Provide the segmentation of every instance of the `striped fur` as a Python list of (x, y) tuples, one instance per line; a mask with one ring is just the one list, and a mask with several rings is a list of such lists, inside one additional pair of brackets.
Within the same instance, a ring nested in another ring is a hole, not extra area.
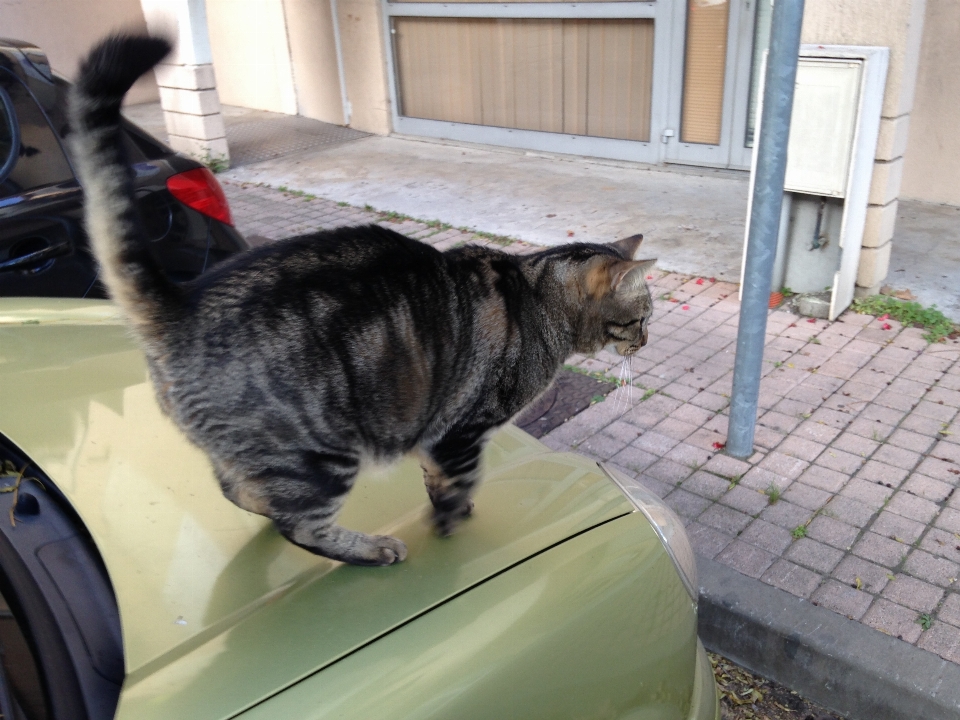
[(368, 535), (339, 527), (335, 519), (364, 459), (389, 460), (413, 451), (419, 453), (437, 532), (446, 536), (473, 510), (472, 494), (480, 478), (479, 456), (488, 436), (546, 389), (568, 355), (613, 345), (626, 356), (645, 344), (652, 305), (643, 276), (653, 261), (632, 261), (640, 235), (607, 245), (568, 245), (521, 257), (477, 246), (443, 251), (377, 226), (346, 228), (289, 239), (236, 256), (187, 285), (169, 282), (146, 251), (133, 204), (131, 180), (119, 144), (119, 106), (125, 90), (169, 50), (162, 40), (129, 36), (108, 38), (89, 54), (72, 95), (73, 148), (86, 194), (87, 226), (106, 284), (145, 352), (160, 404), (191, 440), (208, 454), (225, 496), (242, 508), (270, 517), (284, 537), (314, 553), (353, 564), (383, 565), (404, 559), (406, 546), (393, 537)]

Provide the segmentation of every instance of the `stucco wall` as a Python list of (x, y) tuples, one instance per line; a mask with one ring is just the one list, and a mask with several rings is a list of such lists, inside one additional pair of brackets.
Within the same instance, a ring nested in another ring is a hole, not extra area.
[(297, 104), (284, 10), (283, 0), (206, 0), (209, 37), (220, 100), (224, 104), (290, 114), (297, 114)]
[(336, 124), (345, 124), (343, 111), (330, 0), (283, 0), (287, 21), (287, 33), (297, 97), (298, 113), (304, 116)]
[[(80, 59), (98, 39), (112, 31), (122, 28), (145, 33), (146, 25), (139, 0), (93, 0), (65, 2), (61, 0), (0, 0), (0, 32), (3, 36), (33, 43), (45, 51), (54, 70), (71, 79), (75, 76)], [(152, 74), (148, 74), (138, 82), (126, 97), (126, 102), (132, 104), (157, 101), (159, 97), (157, 86)]]
[(955, 205), (960, 205), (960, 100), (960, 3), (955, 0), (927, 0), (926, 14), (914, 106), (911, 116), (901, 193), (901, 197)]
[(339, 17), (348, 99), (352, 107), (350, 126), (360, 130), (380, 134), (387, 134), (391, 131), (390, 110), (380, 6), (378, 0), (338, 0)]

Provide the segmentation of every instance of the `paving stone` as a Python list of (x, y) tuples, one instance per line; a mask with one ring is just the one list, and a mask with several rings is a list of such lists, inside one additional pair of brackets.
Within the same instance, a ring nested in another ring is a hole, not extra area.
[(823, 515), (856, 527), (864, 527), (877, 510), (855, 499), (843, 496), (835, 496), (821, 511)]
[(881, 463), (908, 471), (915, 467), (921, 458), (920, 454), (903, 448), (888, 444), (885, 444), (878, 449), (871, 458), (870, 463)]
[(682, 482), (682, 486), (684, 490), (714, 501), (719, 499), (723, 494), (727, 492), (730, 486), (729, 481), (712, 474), (702, 471), (698, 471)]
[(807, 524), (813, 515), (812, 511), (784, 500), (782, 500), (777, 503), (769, 506), (761, 512), (760, 518), (765, 521), (792, 531), (799, 526)]
[(703, 469), (720, 476), (727, 478), (741, 477), (751, 468), (750, 464), (722, 453), (717, 453), (704, 465)]
[(682, 489), (678, 488), (664, 498), (667, 505), (683, 518), (695, 519), (708, 507), (712, 504), (711, 501)]
[(790, 560), (814, 570), (822, 574), (829, 574), (837, 565), (844, 556), (844, 552), (807, 537), (796, 540), (790, 547), (784, 555)]
[(949, 532), (955, 533), (960, 540), (960, 511), (952, 508), (945, 508), (940, 513), (935, 522), (936, 527), (941, 528)]
[(815, 487), (830, 493), (836, 493), (842, 489), (848, 480), (848, 476), (840, 472), (823, 467), (819, 465), (812, 465), (799, 477), (799, 481), (813, 487)]
[(901, 543), (912, 544), (921, 536), (926, 529), (926, 525), (885, 510), (881, 512), (869, 529), (873, 532)]
[(753, 519), (748, 515), (723, 505), (712, 505), (699, 516), (698, 520), (702, 523), (730, 535), (737, 536)]
[(781, 477), (793, 480), (800, 476), (809, 465), (808, 462), (775, 450), (767, 454), (763, 461), (759, 465), (759, 467), (769, 470)]
[(877, 511), (884, 507), (894, 490), (860, 478), (854, 478), (846, 483), (839, 494), (857, 501)]
[(939, 507), (933, 502), (906, 492), (900, 491), (893, 495), (886, 508), (889, 511), (925, 524), (930, 522), (938, 513)]
[(821, 575), (785, 560), (779, 559), (760, 577), (762, 581), (802, 598), (809, 598), (819, 585), (821, 581)]
[(854, 546), (852, 552), (858, 556), (889, 568), (896, 568), (904, 559), (910, 550), (910, 546), (872, 532), (866, 532)]
[(676, 439), (662, 434), (655, 430), (651, 430), (643, 433), (631, 443), (631, 446), (653, 454), (662, 457), (680, 442)]
[(764, 494), (753, 489), (742, 485), (738, 485), (727, 491), (720, 499), (720, 502), (729, 507), (752, 516), (755, 516), (770, 504), (768, 497)]
[(840, 450), (834, 446), (830, 446), (817, 458), (816, 464), (820, 466), (840, 473), (846, 476), (850, 476), (857, 472), (864, 463), (864, 458), (851, 453)]
[(917, 473), (910, 476), (906, 482), (902, 485), (901, 490), (922, 497), (935, 503), (941, 503), (948, 498), (953, 490), (953, 486), (941, 481)]
[(783, 498), (795, 504), (813, 511), (816, 511), (826, 505), (833, 496), (829, 492), (807, 485), (802, 480), (791, 484), (783, 494)]
[(897, 429), (888, 437), (888, 442), (892, 445), (912, 451), (915, 453), (924, 453), (930, 450), (935, 441), (933, 437), (904, 429)]
[(896, 575), (895, 579), (889, 583), (882, 592), (883, 597), (918, 612), (931, 612), (938, 605), (945, 592), (940, 588), (912, 577), (904, 575)]
[(943, 602), (938, 613), (939, 619), (960, 628), (960, 594), (955, 593), (949, 593)]
[(831, 444), (830, 448), (846, 452), (857, 456), (861, 458), (868, 458), (880, 445), (880, 443), (869, 439), (855, 433), (848, 431), (842, 434)]
[(960, 663), (960, 629), (940, 622), (934, 622), (930, 629), (922, 633), (917, 645), (923, 649), (932, 652), (953, 663)]
[(677, 484), (681, 482), (691, 475), (694, 471), (688, 466), (679, 464), (667, 459), (661, 459), (644, 470), (645, 475), (652, 477), (662, 482), (670, 484)]
[(885, 599), (881, 598), (876, 600), (862, 619), (865, 624), (887, 634), (913, 644), (919, 639), (922, 629), (917, 620), (918, 616), (917, 612), (896, 604)]
[(777, 555), (754, 546), (737, 538), (716, 556), (716, 560), (750, 577), (760, 578), (763, 574), (777, 559)]
[(760, 519), (756, 519), (740, 534), (739, 539), (745, 542), (779, 556), (793, 541), (792, 536), (788, 530)]
[(628, 446), (613, 456), (611, 457), (611, 461), (622, 467), (628, 468), (633, 471), (638, 472), (642, 471), (659, 460), (657, 456), (633, 446)]
[(920, 547), (925, 550), (933, 554), (947, 559), (953, 562), (960, 563), (960, 540), (952, 533), (936, 528), (932, 528), (922, 537)]
[(785, 439), (777, 448), (780, 453), (800, 459), (809, 462), (813, 462), (825, 448), (824, 444), (801, 438), (790, 436)]
[(698, 555), (711, 559), (715, 559), (717, 555), (733, 541), (733, 537), (725, 534), (713, 528), (697, 522), (692, 522), (685, 528), (694, 550)]
[(960, 565), (941, 557), (937, 557), (923, 550), (917, 549), (911, 551), (904, 566), (905, 570), (913, 576), (944, 588), (957, 587), (958, 580), (960, 580)]
[(890, 570), (852, 555), (846, 555), (832, 572), (832, 576), (840, 582), (852, 587), (859, 588), (871, 593), (880, 593), (893, 577)]
[[(862, 469), (857, 473), (856, 477), (875, 483), (881, 484), (887, 487), (898, 487), (909, 474), (909, 470), (876, 460), (872, 459), (865, 463)], [(874, 454), (875, 458), (882, 448)]]
[(840, 549), (849, 551), (860, 533), (859, 528), (840, 521), (825, 514), (821, 514), (814, 518), (807, 528), (807, 535), (811, 538)]
[(809, 599), (816, 604), (834, 611), (851, 619), (860, 620), (874, 599), (872, 595), (833, 580), (827, 580)]

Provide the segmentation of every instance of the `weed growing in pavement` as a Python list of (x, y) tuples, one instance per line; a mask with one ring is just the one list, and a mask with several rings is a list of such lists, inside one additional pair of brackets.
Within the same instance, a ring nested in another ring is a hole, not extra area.
[(794, 539), (799, 539), (803, 538), (807, 536), (807, 527), (804, 525), (799, 525), (790, 533)]
[(925, 308), (917, 302), (909, 302), (885, 295), (877, 295), (856, 300), (852, 303), (852, 308), (856, 313), (878, 316), (886, 315), (898, 321), (905, 326), (917, 327), (927, 330), (923, 337), (930, 343), (939, 342), (945, 338), (960, 332), (960, 328), (940, 312), (935, 305)]
[(640, 402), (645, 401), (659, 392), (656, 388), (648, 388), (640, 398)]
[(316, 195), (311, 194), (304, 191), (290, 188), (284, 186), (280, 186), (276, 189), (284, 193), (297, 197), (301, 197), (308, 201), (316, 200)]
[(608, 376), (601, 372), (597, 371), (589, 371), (574, 365), (564, 364), (563, 367), (566, 370), (590, 377), (596, 380), (620, 386), (620, 380)]
[(732, 489), (738, 485), (743, 476), (742, 474), (737, 474), (729, 478), (729, 485), (728, 489)]
[(213, 155), (208, 151), (198, 159), (202, 163), (215, 174), (225, 171), (229, 168), (229, 162), (225, 155)]
[(780, 488), (774, 483), (772, 483), (763, 491), (765, 495), (767, 495), (769, 504), (775, 504), (780, 499), (782, 492)]
[(340, 207), (348, 207), (349, 205), (350, 204), (344, 201), (340, 201), (335, 204)]
[(597, 403), (602, 402), (606, 399), (606, 395), (598, 395), (600, 394), (592, 396), (591, 401), (591, 405)]
[(923, 613), (917, 616), (916, 622), (921, 625), (921, 626), (924, 631), (928, 630), (932, 627), (933, 621), (932, 616), (928, 613)]

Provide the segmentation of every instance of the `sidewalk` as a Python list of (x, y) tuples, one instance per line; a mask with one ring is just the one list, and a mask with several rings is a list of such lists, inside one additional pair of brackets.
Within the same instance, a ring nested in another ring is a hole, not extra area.
[[(735, 285), (709, 278), (654, 272), (649, 280), (656, 303), (649, 344), (630, 361), (634, 387), (621, 387), (543, 438), (555, 450), (571, 450), (612, 463), (641, 480), (681, 514), (698, 554), (960, 665), (960, 341), (928, 345), (921, 330), (848, 312), (832, 323), (799, 317), (785, 311), (770, 312), (754, 457), (742, 462), (724, 454), (739, 305)], [(375, 221), (443, 248), (462, 242), (499, 243), (476, 235), (415, 222), (385, 222), (375, 212), (231, 181), (224, 183), (240, 231), (270, 240), (318, 228)], [(582, 369), (619, 379), (622, 359), (603, 353), (569, 360)], [(529, 253), (533, 247), (516, 241), (503, 249)]]

